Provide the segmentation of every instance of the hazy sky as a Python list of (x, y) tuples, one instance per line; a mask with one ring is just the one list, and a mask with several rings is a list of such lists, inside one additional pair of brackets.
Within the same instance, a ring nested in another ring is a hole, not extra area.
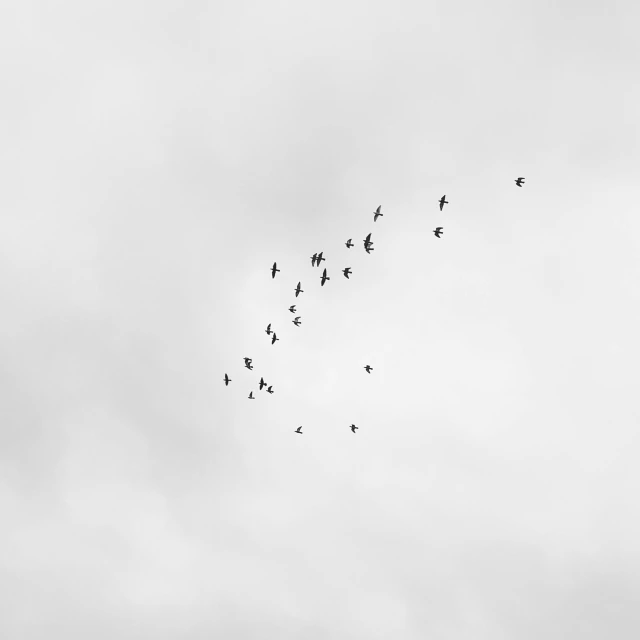
[[(9, 640), (212, 640), (538, 640), (637, 639), (640, 635), (639, 395), (640, 323), (639, 3), (619, 1), (262, 2), (14, 1), (0, 9), (0, 170), (0, 509), (0, 637)], [(331, 280), (322, 288), (308, 257), (323, 250)], [(273, 347), (263, 330), (270, 321), (281, 339)], [(274, 386), (274, 395), (256, 391), (260, 375)], [(287, 308), (295, 302), (303, 324), (297, 329)], [(361, 246), (368, 231), (375, 243), (371, 256)], [(381, 203), (384, 217), (373, 223), (372, 212)], [(437, 201), (445, 193), (450, 204), (440, 213)], [(268, 271), (275, 260), (281, 271), (273, 281)], [(243, 369), (244, 356), (253, 357), (254, 371)]]

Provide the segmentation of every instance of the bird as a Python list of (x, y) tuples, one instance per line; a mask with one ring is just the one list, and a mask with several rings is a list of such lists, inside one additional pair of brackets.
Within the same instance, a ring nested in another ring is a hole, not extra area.
[(523, 184), (525, 179), (523, 177), (519, 177), (515, 182), (518, 187), (522, 187)]
[(325, 257), (324, 259), (323, 256), (323, 252), (321, 252), (318, 254), (317, 261), (316, 259), (317, 266), (320, 266), (321, 261), (326, 261)]
[(372, 246), (370, 245), (366, 245), (365, 247), (365, 251), (369, 254), (370, 254), (370, 252), (374, 250)]
[(259, 390), (262, 390), (264, 386), (267, 386), (266, 381), (265, 383), (262, 376), (259, 383)]
[(371, 246), (373, 243), (370, 239), (372, 234), (370, 232), (363, 241), (366, 249), (367, 246)]
[(252, 359), (247, 357), (244, 357), (245, 364), (248, 363), (250, 364), (252, 361)]
[(273, 334), (272, 342), (271, 340), (272, 344), (273, 344), (278, 340), (279, 342), (279, 338), (277, 338), (275, 331)]
[(352, 239), (349, 239), (345, 244), (347, 248), (350, 248), (354, 246), (352, 243)]
[(251, 391), (248, 397), (248, 399), (255, 399), (253, 395), (253, 392)]
[(312, 266), (316, 266), (316, 262), (318, 258), (318, 254), (317, 253), (313, 253), (315, 254), (311, 257), (311, 264)]
[(357, 432), (356, 431), (356, 429), (360, 428), (358, 427), (353, 424), (351, 425), (350, 426), (350, 427), (353, 433)]
[(297, 433), (302, 434), (302, 430), (301, 432), (302, 426), (298, 427), (295, 431), (295, 433)]
[(279, 268), (278, 270), (277, 268), (277, 264), (275, 261), (271, 270), (272, 272), (272, 278), (276, 278), (275, 277), (276, 272), (280, 272)]
[(228, 376), (228, 375), (226, 372), (224, 378), (225, 386), (228, 386), (228, 383), (232, 381)]
[(289, 307), (289, 311), (293, 313), (297, 312), (296, 311), (295, 305), (293, 305)]
[(330, 279), (327, 275), (327, 271), (325, 267), (322, 277), (321, 275), (321, 286), (324, 286), (325, 282)]
[(374, 213), (374, 222), (377, 221), (377, 218), (384, 215), (381, 212), (380, 214), (381, 206), (379, 206)]
[(267, 391), (268, 393), (272, 394), (275, 392), (272, 390), (272, 386), (270, 386), (272, 385), (268, 386)]
[(343, 269), (343, 273), (345, 277), (345, 278), (349, 279), (350, 272), (351, 274), (350, 267), (346, 267), (348, 268)]
[(301, 325), (300, 318), (301, 317), (297, 317), (292, 321), (296, 326), (300, 326)]
[(253, 367), (251, 363), (245, 363), (245, 367), (250, 370), (253, 370)]
[(436, 237), (440, 238), (442, 233), (443, 233), (443, 229), (442, 227), (438, 227), (432, 232), (434, 233)]
[(370, 365), (367, 365), (364, 367), (367, 372), (368, 373), (370, 374), (373, 369)]
[(301, 283), (299, 282), (294, 290), (295, 294), (295, 297), (298, 297), (299, 293), (304, 292), (301, 288)]
[(272, 333), (271, 328), (271, 323), (269, 323), (265, 331), (266, 331), (267, 335), (270, 335)]
[(441, 199), (439, 201), (440, 205), (440, 209), (442, 212), (444, 204), (448, 204), (448, 201), (445, 200), (446, 195), (443, 195)]

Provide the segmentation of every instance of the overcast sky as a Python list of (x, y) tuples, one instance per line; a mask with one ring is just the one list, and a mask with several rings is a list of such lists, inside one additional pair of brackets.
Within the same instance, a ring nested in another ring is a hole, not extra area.
[[(0, 296), (0, 636), (9, 640), (211, 640), (512, 640), (635, 639), (640, 636), (639, 396), (640, 194), (638, 3), (633, 1), (353, 1), (14, 1), (0, 9)], [(309, 257), (320, 250), (330, 279), (323, 288)], [(261, 375), (275, 388), (272, 396), (256, 389)], [(296, 303), (302, 326), (295, 328), (287, 306)], [(371, 231), (375, 251), (366, 255), (361, 241)], [(280, 339), (273, 347), (264, 331), (270, 322)], [(281, 270), (274, 281), (268, 271), (275, 260)]]

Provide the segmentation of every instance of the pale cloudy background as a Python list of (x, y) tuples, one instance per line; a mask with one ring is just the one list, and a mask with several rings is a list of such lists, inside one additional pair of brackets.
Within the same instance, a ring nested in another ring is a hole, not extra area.
[[(540, 2), (334, 2), (17, 2), (1, 7), (0, 386), (0, 636), (4, 639), (368, 640), (640, 638), (639, 297), (639, 3), (622, 1)], [(308, 256), (323, 249), (331, 281), (322, 289)], [(293, 327), (288, 309), (298, 279), (305, 291), (297, 301), (302, 328)], [(275, 395), (246, 399), (261, 374), (274, 385)], [(270, 321), (281, 339), (273, 348), (263, 330)], [(365, 255), (361, 240), (372, 230), (375, 252)], [(373, 224), (371, 212), (380, 203), (385, 217)], [(273, 281), (268, 270), (275, 259), (282, 270)], [(440, 214), (437, 201), (443, 193), (451, 203)], [(243, 356), (253, 357), (254, 372), (243, 369)], [(347, 265), (355, 272), (349, 282), (339, 272)], [(443, 225), (441, 241), (430, 232)]]

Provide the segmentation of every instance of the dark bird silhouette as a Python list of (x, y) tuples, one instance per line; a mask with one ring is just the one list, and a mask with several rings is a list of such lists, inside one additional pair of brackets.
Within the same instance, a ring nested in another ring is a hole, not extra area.
[(371, 366), (369, 365), (367, 365), (364, 367), (367, 372), (367, 373), (371, 373), (372, 369), (373, 370)]
[(350, 239), (346, 242), (348, 243), (345, 243), (347, 248), (350, 248), (354, 246), (352, 243), (352, 239)]
[(350, 427), (353, 433), (357, 432), (355, 431), (360, 427), (358, 427), (353, 424)]
[(251, 391), (248, 397), (248, 399), (255, 399), (253, 395), (253, 392)]
[(370, 245), (374, 244), (372, 243), (369, 245), (365, 245), (365, 251), (369, 254), (371, 254), (369, 253), (375, 249)]
[(319, 254), (315, 253), (314, 254), (311, 258), (311, 264), (312, 266), (316, 266), (316, 263), (318, 259), (318, 255)]
[(296, 326), (300, 326), (301, 325), (300, 318), (301, 317), (297, 317), (292, 321)]
[(519, 177), (515, 182), (518, 187), (522, 187), (523, 184), (525, 179), (523, 177)]
[(271, 385), (269, 387), (268, 385), (267, 391), (268, 393), (273, 394), (274, 392)]
[(442, 227), (438, 227), (432, 232), (434, 233), (436, 237), (440, 238), (442, 233), (443, 233), (443, 229)]
[(441, 199), (439, 201), (440, 205), (440, 209), (442, 212), (444, 204), (448, 204), (448, 201), (445, 200), (446, 195), (443, 195)]
[(289, 307), (289, 311), (293, 313), (297, 312), (296, 311), (296, 309), (295, 305), (293, 305)]
[(277, 338), (275, 331), (273, 334), (272, 342), (271, 340), (272, 344), (273, 344), (278, 340), (279, 342), (279, 338)]
[(247, 369), (252, 370), (253, 370), (253, 367), (251, 363), (246, 363), (245, 366)]
[(272, 332), (271, 327), (271, 323), (269, 323), (265, 331), (266, 331), (267, 335), (270, 335)]
[(324, 259), (323, 256), (323, 252), (321, 252), (318, 254), (317, 261), (317, 266), (320, 266), (321, 261), (326, 261), (325, 257)]
[(364, 242), (365, 247), (373, 244), (371, 240), (371, 233), (369, 233), (366, 237), (363, 242)]
[(262, 376), (259, 383), (259, 390), (262, 390), (263, 388), (263, 387), (267, 386), (266, 381), (265, 383)]
[(247, 357), (244, 357), (245, 366), (246, 364), (250, 364), (252, 363), (252, 359)]
[(277, 264), (275, 261), (271, 270), (272, 272), (272, 278), (275, 278), (275, 274), (281, 270), (277, 269)]
[(295, 431), (295, 433), (297, 433), (302, 434), (302, 430), (301, 432), (302, 426), (298, 427)]
[(343, 273), (345, 277), (345, 278), (349, 279), (350, 272), (351, 273), (352, 273), (349, 267), (343, 269)]
[(381, 212), (380, 214), (381, 206), (379, 206), (374, 213), (374, 222), (377, 221), (378, 217), (384, 216), (383, 215)]
[(304, 292), (301, 288), (301, 283), (299, 282), (294, 290), (295, 292), (295, 297), (298, 297), (299, 293)]
[(232, 381), (228, 376), (229, 375), (225, 373), (224, 379), (225, 385), (226, 386), (228, 386), (228, 383)]
[(327, 275), (327, 271), (325, 267), (322, 277), (321, 275), (321, 286), (324, 286), (325, 282), (330, 279)]

